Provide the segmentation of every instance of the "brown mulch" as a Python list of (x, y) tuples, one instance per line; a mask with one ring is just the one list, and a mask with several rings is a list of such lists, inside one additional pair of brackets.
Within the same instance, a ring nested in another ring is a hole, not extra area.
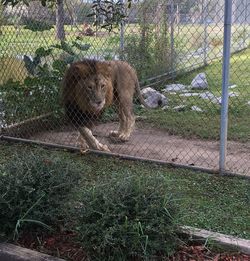
[[(76, 242), (76, 235), (72, 232), (64, 232), (53, 235), (48, 236), (42, 235), (35, 235), (31, 233), (27, 233), (20, 238), (18, 242), (19, 245), (24, 247), (42, 252), (47, 254), (52, 255), (59, 257), (64, 258), (71, 261), (89, 261), (89, 260), (84, 250), (80, 244)], [(250, 255), (246, 255), (241, 253), (232, 253), (228, 252), (222, 253), (217, 253), (209, 250), (206, 246), (199, 245), (182, 246), (173, 256), (168, 259), (170, 261), (250, 261)], [(162, 258), (162, 260), (166, 260), (166, 258)]]
[(76, 242), (76, 235), (72, 232), (63, 232), (63, 233), (47, 236), (42, 234), (36, 235), (31, 233), (27, 233), (21, 237), (18, 241), (18, 245), (34, 250), (51, 255), (62, 258), (72, 261), (85, 261), (89, 260), (85, 252), (78, 242)]

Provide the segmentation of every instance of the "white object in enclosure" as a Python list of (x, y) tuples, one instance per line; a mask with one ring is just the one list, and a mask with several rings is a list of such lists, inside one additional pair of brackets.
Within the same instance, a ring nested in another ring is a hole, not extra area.
[(193, 106), (191, 107), (192, 111), (200, 112), (204, 112), (203, 111), (200, 107), (196, 106)]
[(145, 99), (146, 104), (151, 108), (158, 108), (158, 107), (167, 105), (167, 97), (162, 94), (154, 89), (150, 87), (148, 87), (143, 89), (142, 88), (141, 94), (142, 92), (142, 95)]
[(191, 85), (193, 89), (207, 89), (208, 87), (208, 83), (206, 78), (206, 74), (204, 73), (200, 73), (192, 80)]
[(182, 92), (190, 88), (188, 87), (190, 86), (188, 86), (181, 84), (169, 84), (171, 85), (166, 85), (164, 90), (162, 91), (165, 92)]

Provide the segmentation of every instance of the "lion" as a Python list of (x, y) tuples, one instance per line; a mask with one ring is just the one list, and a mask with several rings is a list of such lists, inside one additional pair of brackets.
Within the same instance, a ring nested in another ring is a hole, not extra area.
[(78, 128), (80, 134), (85, 140), (89, 148), (96, 150), (106, 151), (110, 151), (107, 145), (100, 143), (93, 135), (90, 129), (98, 119), (106, 108), (114, 104), (117, 109), (119, 117), (119, 126), (118, 130), (114, 130), (109, 133), (110, 137), (120, 140), (122, 142), (128, 141), (135, 123), (135, 117), (133, 111), (133, 98), (136, 91), (139, 99), (139, 101), (146, 107), (148, 107), (141, 94), (139, 83), (135, 69), (126, 62), (122, 61), (101, 61), (86, 59), (85, 60), (73, 63), (70, 66), (65, 73), (62, 86), (62, 100), (67, 116)]

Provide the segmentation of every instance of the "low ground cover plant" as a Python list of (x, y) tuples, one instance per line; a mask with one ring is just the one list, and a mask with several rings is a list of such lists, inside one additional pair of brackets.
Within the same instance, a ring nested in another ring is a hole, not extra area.
[(172, 254), (177, 245), (177, 209), (174, 197), (169, 193), (168, 184), (162, 175), (150, 176), (138, 175), (134, 174), (125, 176), (117, 174), (107, 178), (100, 177), (95, 183), (90, 186), (84, 186), (79, 196), (79, 202), (77, 226), (79, 237), (86, 250), (94, 260), (129, 260), (133, 257), (145, 260), (150, 260), (158, 256), (167, 256)]
[(55, 229), (63, 219), (67, 210), (67, 201), (75, 186), (79, 180), (81, 171), (75, 168), (69, 167), (69, 165), (58, 158), (53, 158), (40, 156), (38, 151), (35, 153), (23, 151), (21, 154), (16, 154), (13, 159), (0, 167), (0, 221), (1, 225), (0, 234), (3, 237), (14, 237), (15, 239), (22, 234), (22, 232), (30, 228), (34, 229), (44, 227), (47, 229)]
[(16, 154), (12, 160), (1, 166), (0, 193), (0, 218), (1, 228), (0, 233), (2, 237), (13, 236), (14, 240), (28, 236), (26, 234), (41, 232), (41, 235), (60, 232), (59, 227), (66, 231), (71, 231), (76, 234), (76, 240), (83, 246), (91, 260), (122, 260), (127, 260), (133, 257), (146, 259), (162, 255), (166, 256), (172, 254), (178, 243), (176, 217), (178, 212), (172, 193), (169, 193), (167, 182), (163, 175), (151, 176), (138, 175), (134, 173), (127, 175), (119, 174), (105, 175), (91, 179), (85, 178), (82, 170), (57, 158), (40, 155), (39, 150), (33, 152)]

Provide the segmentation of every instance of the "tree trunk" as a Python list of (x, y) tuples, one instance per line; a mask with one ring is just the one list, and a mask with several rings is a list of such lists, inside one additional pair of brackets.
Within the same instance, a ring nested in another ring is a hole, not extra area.
[(63, 0), (57, 0), (56, 3), (57, 4), (56, 7), (56, 38), (62, 41), (63, 40), (65, 40), (64, 21), (65, 17), (64, 12), (64, 7)]

